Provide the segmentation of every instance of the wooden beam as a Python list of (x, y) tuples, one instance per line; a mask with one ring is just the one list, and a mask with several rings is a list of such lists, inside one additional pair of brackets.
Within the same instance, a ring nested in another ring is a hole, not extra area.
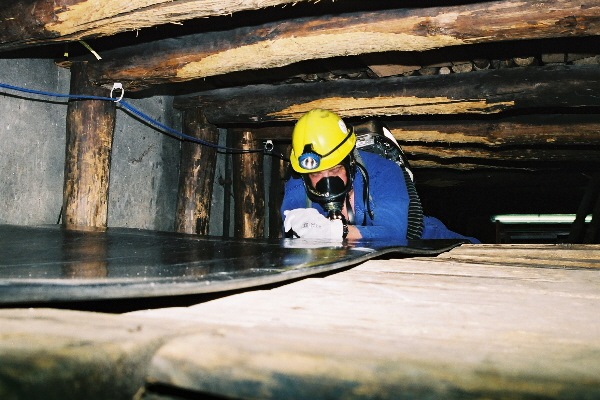
[(530, 115), (491, 121), (438, 121), (431, 123), (408, 121), (396, 121), (388, 123), (392, 132), (410, 158), (412, 166), (417, 168), (434, 167), (443, 167), (473, 169), (478, 167), (517, 168), (530, 168), (533, 163), (538, 163), (538, 168), (562, 165), (589, 165), (600, 162), (600, 114), (582, 115), (558, 115)]
[(101, 6), (96, 0), (56, 0), (51, 2), (44, 0), (24, 1), (0, 0), (0, 20), (2, 24), (0, 31), (0, 51), (15, 49), (35, 45), (78, 40), (111, 35), (126, 31), (132, 31), (163, 24), (176, 23), (190, 19), (226, 15), (245, 10), (252, 10), (275, 6), (301, 2), (306, 0), (172, 0), (130, 0), (125, 2), (114, 0), (101, 2)]
[[(181, 157), (178, 199), (175, 226), (177, 232), (208, 235), (214, 174), (216, 163), (216, 150), (191, 142), (183, 142)], [(185, 111), (183, 115), (183, 131), (190, 136), (212, 143), (218, 142), (218, 128), (207, 123), (200, 109), (191, 109)]]
[(464, 74), (454, 74), (431, 76), (395, 77), (367, 80), (353, 80), (285, 85), (258, 85), (209, 91), (196, 95), (175, 99), (176, 108), (201, 107), (212, 124), (240, 123), (247, 124), (282, 121), (295, 121), (306, 112), (317, 107), (331, 110), (343, 117), (443, 114), (490, 114), (510, 110), (519, 110), (532, 108), (600, 106), (600, 98), (591, 88), (600, 86), (600, 69), (596, 66), (568, 66), (562, 65), (539, 67), (476, 71)]
[[(107, 226), (108, 192), (109, 188), (110, 161), (116, 116), (116, 107), (114, 102), (110, 102), (98, 100), (78, 100), (69, 102), (67, 110), (67, 137), (63, 197), (63, 224), (67, 229), (82, 230), (105, 230)], [(107, 90), (90, 85), (87, 79), (86, 63), (73, 65), (71, 73), (71, 94), (90, 95), (109, 97)]]
[[(263, 162), (263, 155), (260, 153), (244, 153), (233, 155), (233, 172), (234, 212), (235, 223), (234, 236), (240, 238), (260, 238), (264, 237), (265, 200)], [(240, 136), (237, 148), (248, 150), (257, 148), (256, 142), (251, 131), (245, 129)]]
[(391, 51), (421, 51), (451, 46), (514, 40), (600, 35), (600, 4), (595, 0), (548, 0), (541, 8), (537, 2), (524, 2), (519, 0), (496, 1), (445, 7), (431, 7), (419, 9), (390, 9), (374, 12), (352, 13), (273, 22), (258, 26), (242, 27), (227, 31), (209, 32), (162, 40), (121, 49), (103, 55), (105, 59), (94, 64), (93, 79), (96, 84), (106, 84), (118, 81), (124, 84), (128, 90), (136, 90), (163, 83), (184, 81), (239, 71), (280, 67), (305, 60)]
[(516, 117), (488, 120), (449, 120), (428, 122), (418, 121), (390, 121), (386, 123), (396, 139), (403, 145), (414, 143), (448, 145), (456, 144), (463, 145), (484, 146), (490, 148), (498, 148), (512, 146), (523, 146), (534, 148), (538, 146), (551, 147), (565, 146), (569, 147), (578, 146), (600, 146), (600, 114), (552, 114), (546, 115), (535, 114)]
[(527, 115), (496, 120), (438, 121), (434, 122), (404, 121), (392, 121), (387, 124), (411, 160), (411, 166), (419, 168), (438, 166), (448, 166), (450, 159), (450, 167), (454, 168), (467, 163), (472, 164), (465, 169), (472, 169), (477, 166), (486, 167), (512, 167), (517, 168), (530, 167), (532, 162), (539, 163), (538, 167), (588, 165), (600, 162), (600, 114), (573, 114), (567, 115), (553, 114), (551, 115)]
[[(525, 116), (478, 120), (474, 119), (454, 120), (450, 119), (433, 121), (388, 119), (384, 119), (386, 125), (401, 145), (407, 145), (413, 143), (439, 144), (445, 146), (455, 144), (459, 145), (466, 144), (493, 148), (508, 146), (579, 146), (600, 145), (600, 114), (533, 114)], [(253, 128), (254, 137), (258, 140), (290, 141), (293, 128), (293, 123), (283, 126), (261, 127)]]
[(439, 398), (450, 400), (469, 398), (512, 399), (540, 398), (551, 399), (596, 397), (600, 390), (599, 328), (598, 307), (599, 263), (598, 246), (502, 245), (465, 245), (437, 257), (369, 260), (349, 270), (318, 279), (307, 279), (268, 290), (254, 290), (182, 309), (149, 310), (146, 315), (171, 321), (192, 321), (204, 330), (176, 338), (163, 345), (149, 364), (148, 381), (185, 389), (187, 393), (210, 394), (227, 398), (401, 398)]
[(432, 161), (437, 161), (438, 163), (451, 164), (455, 162), (470, 162), (475, 165), (492, 167), (497, 164), (515, 167), (526, 167), (533, 162), (538, 163), (542, 162), (559, 164), (567, 162), (576, 164), (580, 163), (597, 164), (600, 160), (600, 150), (597, 146), (586, 149), (540, 148), (534, 149), (524, 147), (516, 149), (498, 150), (492, 150), (477, 148), (432, 146), (405, 145), (401, 146), (407, 155), (412, 166), (418, 167), (427, 166)]
[[(472, 170), (476, 168), (529, 169), (532, 162), (539, 162), (539, 168), (555, 168), (560, 165), (583, 166), (600, 162), (600, 114), (563, 114), (541, 115), (536, 114), (509, 118), (474, 120), (438, 120), (431, 122), (408, 120), (384, 120), (409, 157), (412, 168), (447, 168)], [(293, 126), (289, 125), (257, 128), (252, 129), (256, 141), (270, 139), (283, 143), (290, 143)]]

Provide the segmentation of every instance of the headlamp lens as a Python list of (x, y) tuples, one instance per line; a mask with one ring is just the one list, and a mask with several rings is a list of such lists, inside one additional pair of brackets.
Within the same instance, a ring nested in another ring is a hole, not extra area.
[(303, 153), (298, 159), (299, 164), (303, 169), (308, 170), (313, 170), (319, 167), (321, 159), (321, 157), (315, 153), (313, 152), (309, 152), (307, 153)]

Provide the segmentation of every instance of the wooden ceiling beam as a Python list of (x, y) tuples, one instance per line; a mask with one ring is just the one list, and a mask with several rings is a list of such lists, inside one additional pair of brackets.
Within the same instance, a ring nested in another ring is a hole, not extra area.
[(274, 6), (313, 0), (130, 0), (126, 1), (112, 0), (99, 2), (94, 0), (36, 0), (30, 1), (0, 0), (0, 51), (11, 50), (36, 45), (79, 40), (112, 35), (119, 33), (163, 24), (176, 23), (190, 19), (232, 14), (239, 11), (259, 9)]
[(103, 55), (104, 60), (92, 63), (89, 70), (92, 81), (100, 85), (120, 82), (129, 90), (139, 90), (158, 84), (186, 81), (240, 71), (281, 67), (305, 60), (391, 51), (422, 51), (449, 46), (519, 40), (600, 35), (600, 3), (596, 0), (549, 0), (542, 3), (517, 0), (499, 0), (455, 6), (388, 10), (304, 18), (267, 23), (259, 26), (243, 27), (225, 31), (200, 33), (127, 47)]
[[(439, 168), (471, 170), (479, 168), (491, 169), (516, 170), (570, 168), (586, 168), (600, 161), (600, 114), (563, 114), (543, 115), (536, 114), (490, 120), (447, 120), (431, 122), (394, 120), (386, 120), (385, 122), (406, 153), (413, 168)], [(259, 127), (251, 128), (254, 138), (258, 141), (273, 140), (277, 142), (289, 143), (291, 139), (292, 124), (279, 126)], [(229, 131), (234, 135), (238, 135), (247, 129), (236, 128)]]
[(524, 116), (487, 120), (451, 120), (427, 122), (419, 121), (391, 121), (386, 123), (396, 139), (402, 144), (453, 145), (464, 145), (477, 146), (497, 149), (517, 146), (535, 148), (600, 146), (600, 114), (529, 114)]
[(549, 115), (528, 115), (489, 121), (464, 120), (460, 121), (439, 121), (426, 123), (413, 121), (391, 121), (387, 124), (411, 161), (411, 165), (416, 168), (439, 167), (470, 170), (480, 168), (522, 169), (579, 168), (587, 168), (591, 165), (600, 162), (600, 114), (553, 114)]
[[(586, 149), (542, 148), (519, 148), (504, 150), (495, 150), (476, 148), (441, 146), (427, 146), (405, 145), (403, 149), (410, 161), (411, 166), (419, 168), (430, 167), (441, 167), (466, 169), (483, 168), (501, 168), (526, 169), (534, 167), (538, 170), (542, 165), (549, 166), (581, 165), (598, 163), (600, 150), (597, 146), (590, 146)], [(471, 167), (464, 167), (471, 164)]]
[(217, 125), (230, 124), (248, 124), (296, 120), (303, 114), (313, 108), (324, 108), (336, 112), (343, 117), (387, 116), (402, 115), (481, 114), (499, 113), (504, 111), (556, 107), (600, 107), (600, 98), (592, 88), (600, 87), (600, 69), (596, 66), (550, 66), (479, 71), (462, 74), (456, 74), (338, 81), (285, 85), (258, 85), (209, 91), (193, 96), (177, 98), (174, 104), (178, 108), (201, 107), (210, 123)]
[[(600, 147), (600, 114), (529, 114), (524, 116), (478, 120), (469, 119), (453, 120), (420, 121), (391, 119), (383, 121), (401, 145), (418, 144), (436, 146), (462, 146), (466, 145), (475, 147), (498, 148), (519, 146), (526, 147), (570, 147), (593, 146)], [(293, 124), (288, 125), (251, 128), (257, 140), (272, 140), (290, 143)], [(360, 123), (362, 120), (352, 120), (348, 123)], [(234, 134), (238, 134), (238, 129), (231, 129)]]

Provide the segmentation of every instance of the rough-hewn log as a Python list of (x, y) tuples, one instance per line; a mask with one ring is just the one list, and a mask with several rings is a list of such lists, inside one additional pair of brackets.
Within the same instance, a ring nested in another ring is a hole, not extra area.
[(537, 60), (535, 57), (531, 56), (529, 57), (517, 57), (513, 58), (514, 63), (518, 66), (525, 67), (530, 66), (537, 65)]
[(510, 146), (524, 146), (532, 149), (541, 146), (545, 147), (560, 146), (600, 146), (600, 114), (550, 114), (548, 115), (530, 115), (492, 120), (452, 120), (429, 122), (403, 121), (390, 121), (386, 123), (393, 134), (402, 144), (418, 143), (437, 143), (441, 145), (464, 144), (494, 148)]
[(547, 0), (541, 8), (537, 2), (525, 2), (518, 0), (504, 0), (447, 7), (387, 10), (375, 12), (353, 13), (275, 22), (257, 26), (238, 28), (230, 31), (210, 32), (163, 40), (122, 49), (104, 55), (105, 60), (94, 64), (93, 79), (98, 85), (120, 81), (131, 91), (155, 84), (182, 81), (246, 70), (274, 68), (305, 60), (390, 51), (421, 51), (450, 46), (511, 40), (600, 35), (600, 6), (596, 0)]
[(420, 69), (421, 67), (417, 65), (410, 65), (388, 64), (375, 64), (368, 66), (373, 73), (379, 77), (385, 77), (404, 74), (412, 72)]
[[(282, 232), (282, 217), (280, 211), (280, 207), (282, 202), (284, 191), (285, 178), (289, 163), (286, 162), (279, 157), (272, 157), (270, 186), (269, 197), (269, 237), (274, 238), (280, 237)], [(275, 146), (273, 153), (277, 154), (281, 154), (289, 158), (290, 146), (280, 144)]]
[[(260, 153), (244, 153), (233, 155), (233, 172), (234, 210), (235, 226), (234, 231), (235, 237), (246, 238), (260, 238), (264, 237), (265, 198), (263, 164), (263, 155)], [(256, 149), (257, 145), (251, 131), (244, 131), (239, 137), (238, 148), (245, 150)]]
[[(527, 168), (531, 162), (542, 162), (545, 168), (561, 165), (584, 165), (600, 162), (600, 114), (580, 114), (562, 115), (530, 115), (489, 121), (483, 120), (421, 122), (409, 121), (385, 121), (409, 157), (412, 166), (416, 168), (462, 168), (471, 170), (478, 167), (491, 168)], [(270, 139), (287, 142), (291, 139), (292, 125), (272, 127), (253, 128), (253, 133), (256, 140)]]
[(525, 148), (500, 150), (492, 151), (487, 149), (456, 147), (405, 145), (401, 146), (410, 160), (411, 166), (419, 167), (426, 165), (427, 161), (436, 161), (440, 163), (469, 162), (483, 166), (487, 165), (491, 166), (502, 164), (517, 167), (526, 167), (528, 163), (550, 162), (559, 164), (564, 162), (577, 163), (600, 163), (600, 148), (572, 149), (541, 148), (537, 149)]
[[(190, 142), (183, 142), (182, 149), (180, 167), (179, 190), (175, 226), (177, 232), (205, 235), (209, 234), (209, 224), (214, 174), (216, 163), (216, 151), (211, 148)], [(218, 139), (218, 128), (207, 123), (200, 109), (191, 109), (185, 111), (183, 115), (183, 131), (190, 136), (212, 143), (216, 143)]]
[[(600, 114), (552, 114), (546, 115), (535, 114), (523, 116), (488, 120), (438, 120), (433, 122), (413, 121), (384, 120), (394, 136), (403, 146), (413, 142), (418, 143), (439, 144), (443, 146), (455, 144), (460, 145), (464, 144), (489, 147), (518, 146), (569, 146), (600, 145)], [(254, 138), (264, 140), (268, 139), (284, 141), (291, 141), (292, 124), (284, 126), (253, 128)]]
[(533, 162), (543, 164), (547, 167), (562, 165), (580, 165), (600, 162), (600, 114), (591, 115), (532, 115), (493, 121), (438, 121), (434, 123), (404, 122), (389, 122), (390, 129), (411, 159), (411, 165), (416, 168), (435, 167), (443, 167), (473, 169), (477, 167), (507, 167), (522, 168)]
[(475, 70), (482, 70), (489, 69), (491, 65), (491, 64), (490, 60), (486, 59), (477, 59), (473, 60), (473, 66)]
[[(95, 230), (105, 230), (107, 226), (107, 217), (110, 165), (110, 160), (116, 115), (115, 103), (98, 100), (79, 100), (70, 102), (67, 111), (67, 137), (63, 197), (63, 225), (68, 229)], [(86, 64), (77, 64), (72, 66), (71, 77), (71, 93), (108, 97), (109, 93), (101, 88), (90, 86), (86, 75)]]
[(600, 69), (596, 66), (567, 66), (566, 65), (477, 71), (464, 74), (451, 74), (440, 76), (393, 77), (371, 80), (354, 80), (285, 85), (255, 85), (242, 88), (230, 88), (204, 92), (199, 95), (178, 98), (175, 103), (177, 108), (202, 107), (209, 121), (214, 124), (271, 122), (276, 121), (294, 121), (310, 109), (318, 107), (332, 110), (344, 117), (437, 114), (481, 114), (498, 113), (502, 111), (532, 108), (600, 106), (600, 98), (592, 88), (600, 87)]
[(453, 62), (451, 68), (452, 72), (457, 73), (462, 73), (471, 72), (473, 69), (473, 64), (469, 61), (464, 61), (460, 62)]
[(125, 2), (116, 0), (98, 2), (93, 0), (57, 0), (50, 2), (46, 0), (21, 1), (4, 0), (0, 2), (0, 51), (53, 42), (71, 41), (110, 35), (125, 31), (130, 31), (162, 24), (175, 23), (189, 19), (231, 14), (235, 12), (288, 4), (307, 0), (141, 0), (130, 0)]

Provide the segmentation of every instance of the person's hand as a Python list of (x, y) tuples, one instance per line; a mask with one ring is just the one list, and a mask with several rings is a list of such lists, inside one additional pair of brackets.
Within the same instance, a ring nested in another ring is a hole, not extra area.
[(284, 229), (286, 233), (291, 231), (301, 238), (323, 239), (341, 241), (343, 233), (343, 223), (340, 219), (331, 220), (322, 215), (315, 208), (301, 208), (297, 209), (284, 211)]

